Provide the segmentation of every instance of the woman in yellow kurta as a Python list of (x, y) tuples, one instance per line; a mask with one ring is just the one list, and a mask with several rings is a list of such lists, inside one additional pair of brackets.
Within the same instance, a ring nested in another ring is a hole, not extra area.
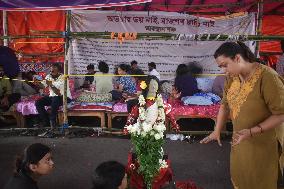
[(281, 153), (283, 145), (284, 117), (284, 82), (281, 78), (275, 71), (268, 67), (257, 63), (253, 54), (246, 45), (242, 43), (226, 42), (219, 47), (215, 53), (214, 56), (219, 67), (223, 69), (228, 76), (226, 81), (222, 103), (219, 112), (215, 129), (210, 135), (202, 140), (201, 143), (207, 143), (216, 139), (221, 146), (220, 137), (220, 133), (228, 117), (232, 119), (234, 131), (232, 139), (232, 145), (230, 161), (231, 180), (235, 189), (277, 189), (277, 183), (279, 172), (279, 168), (283, 166), (283, 157)]

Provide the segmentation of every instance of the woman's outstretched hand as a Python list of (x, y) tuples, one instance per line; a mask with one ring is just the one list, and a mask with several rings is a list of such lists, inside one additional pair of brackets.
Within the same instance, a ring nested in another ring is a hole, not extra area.
[(206, 144), (212, 141), (216, 141), (215, 140), (218, 142), (219, 146), (222, 146), (220, 136), (220, 132), (218, 131), (213, 131), (211, 134), (200, 141), (201, 144)]
[(232, 138), (232, 143), (231, 141), (232, 147), (233, 147), (239, 144), (244, 140), (246, 140), (250, 138), (251, 138), (252, 134), (251, 136), (251, 132), (250, 129), (244, 129), (242, 130), (241, 130), (235, 133)]

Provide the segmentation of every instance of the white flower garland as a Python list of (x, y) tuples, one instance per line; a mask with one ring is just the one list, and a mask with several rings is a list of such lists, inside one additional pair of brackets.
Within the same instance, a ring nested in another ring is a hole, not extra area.
[[(157, 119), (155, 120), (154, 124), (148, 123), (151, 121), (147, 120), (146, 114), (147, 116), (147, 111), (145, 108), (146, 103), (145, 99), (143, 95), (140, 95), (138, 99), (139, 101), (139, 106), (138, 110), (139, 112), (139, 116), (136, 123), (132, 125), (128, 125), (126, 128), (129, 133), (135, 136), (142, 137), (146, 137), (147, 135), (154, 136), (155, 140), (158, 140), (163, 139), (164, 135), (164, 131), (166, 130), (165, 123), (165, 118), (166, 118), (164, 110), (164, 105), (163, 100), (161, 95), (159, 94), (157, 97), (156, 102), (157, 108), (155, 111), (159, 112), (158, 113)], [(168, 166), (166, 161), (161, 159), (159, 160), (160, 168), (167, 168)], [(159, 153), (164, 154), (162, 147)], [(151, 115), (154, 114), (151, 111)]]
[(138, 107), (139, 112), (139, 116), (136, 123), (132, 125), (127, 126), (126, 128), (130, 134), (131, 134), (144, 137), (148, 134), (155, 137), (156, 141), (164, 137), (164, 134), (163, 134), (166, 129), (165, 124), (165, 118), (164, 105), (163, 100), (161, 95), (158, 95), (155, 103), (157, 103), (158, 110), (158, 115), (157, 119), (154, 123), (153, 125), (149, 124), (146, 119), (146, 111), (144, 107), (147, 104), (143, 95), (140, 95), (138, 99), (139, 101), (139, 109)]

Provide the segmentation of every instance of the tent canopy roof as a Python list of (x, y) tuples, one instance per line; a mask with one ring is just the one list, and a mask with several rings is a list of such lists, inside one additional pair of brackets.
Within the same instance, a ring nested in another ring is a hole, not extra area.
[(258, 2), (263, 1), (264, 5), (264, 14), (271, 15), (284, 15), (284, 0), (85, 0), (80, 1), (76, 0), (54, 0), (50, 1), (46, 0), (42, 1), (34, 0), (14, 0), (12, 1), (0, 1), (0, 10), (16, 10), (20, 11), (33, 10), (48, 10), (81, 9), (96, 9), (100, 8), (109, 10), (134, 11), (157, 11), (180, 12), (196, 14), (200, 14), (221, 15), (232, 13), (241, 12), (258, 12)]

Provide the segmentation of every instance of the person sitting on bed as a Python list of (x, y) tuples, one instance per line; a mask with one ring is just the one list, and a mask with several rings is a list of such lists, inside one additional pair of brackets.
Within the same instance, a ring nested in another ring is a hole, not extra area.
[(97, 72), (95, 73), (94, 82), (96, 86), (96, 93), (100, 93), (100, 94), (104, 93), (108, 93), (113, 90), (113, 85), (112, 83), (113, 77), (108, 74), (109, 72), (109, 67), (107, 63), (103, 61), (100, 61), (98, 66), (99, 72)]
[[(28, 96), (33, 95), (39, 93), (39, 89), (41, 89), (32, 82), (29, 81), (33, 81), (33, 77), (35, 74), (35, 72), (31, 71), (30, 71), (25, 74), (26, 73), (20, 73), (18, 77), (19, 80), (14, 80), (12, 81), (13, 87), (13, 93), (18, 93), (22, 96)], [(22, 79), (24, 79), (27, 81), (22, 81)]]
[(198, 92), (197, 81), (192, 75), (188, 66), (184, 64), (179, 64), (176, 71), (176, 77), (174, 83), (172, 94), (172, 95), (175, 99), (179, 99), (186, 96), (191, 96), (196, 93)]
[(125, 64), (120, 64), (118, 67), (117, 71), (119, 76), (118, 81), (117, 79), (117, 84), (116, 89), (111, 92), (113, 97), (113, 100), (119, 100), (123, 99), (123, 98), (122, 94), (125, 93), (129, 96), (130, 96), (136, 93), (136, 85), (134, 81), (131, 76), (128, 76), (127, 71), (128, 73), (129, 69), (127, 65)]
[(123, 94), (123, 98), (124, 97), (127, 104), (127, 108), (128, 112), (131, 112), (132, 108), (133, 107), (138, 104), (138, 98), (139, 96), (142, 92), (142, 90), (140, 86), (141, 81), (147, 77), (146, 75), (144, 76), (143, 77), (144, 73), (141, 69), (135, 69), (137, 70), (132, 70), (131, 75), (134, 77), (132, 77), (136, 84), (136, 93), (130, 96), (126, 93)]
[[(83, 88), (89, 88), (91, 84), (92, 84), (94, 80), (94, 76), (85, 76), (84, 82), (82, 86), (80, 87)], [(89, 64), (87, 67), (87, 75), (93, 75), (97, 72), (94, 70), (94, 66), (93, 64)]]
[[(8, 111), (11, 106), (15, 103), (19, 101), (21, 97), (19, 93), (13, 93), (12, 88), (11, 82), (9, 78), (7, 77), (5, 72), (3, 66), (0, 65), (0, 112), (3, 112)], [(1, 117), (1, 119), (2, 119), (4, 120), (5, 119)]]
[[(61, 68), (60, 64), (55, 63), (57, 64), (53, 64), (51, 69), (51, 73), (46, 76), (45, 80), (40, 83), (38, 83), (39, 87), (44, 88), (48, 87), (49, 89), (49, 96), (45, 96), (40, 99), (36, 101), (35, 105), (40, 117), (42, 122), (42, 126), (47, 127), (51, 126), (51, 130), (54, 130), (57, 126), (56, 118), (58, 113), (59, 107), (63, 105), (64, 82), (64, 77), (62, 73), (60, 72)], [(70, 102), (72, 98), (71, 95), (69, 85), (67, 82), (67, 101)], [(50, 118), (48, 115), (47, 110), (46, 112), (45, 106), (51, 106), (51, 111)]]

